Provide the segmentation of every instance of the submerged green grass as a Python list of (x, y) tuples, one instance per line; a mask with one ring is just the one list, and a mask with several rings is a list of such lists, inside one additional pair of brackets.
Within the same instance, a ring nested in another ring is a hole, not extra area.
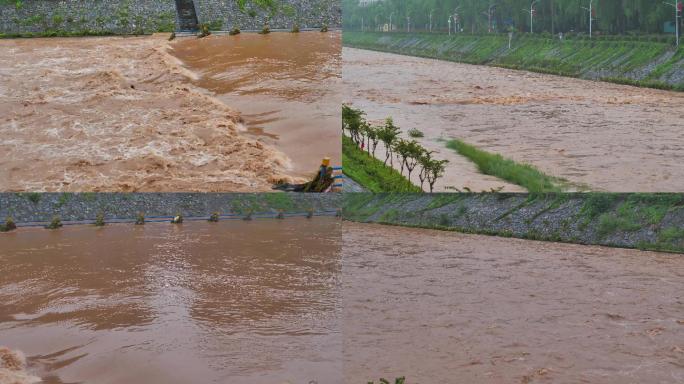
[(358, 148), (356, 144), (347, 136), (343, 136), (343, 158), (344, 174), (371, 192), (422, 192), (420, 188), (412, 183), (393, 168), (385, 165), (384, 163)]
[(446, 146), (475, 163), (480, 171), (485, 174), (494, 176), (507, 181), (521, 186), (532, 193), (539, 193), (558, 192), (562, 190), (561, 185), (562, 180), (546, 175), (531, 165), (517, 163), (498, 154), (493, 154), (477, 148), (462, 141), (455, 139), (447, 142)]

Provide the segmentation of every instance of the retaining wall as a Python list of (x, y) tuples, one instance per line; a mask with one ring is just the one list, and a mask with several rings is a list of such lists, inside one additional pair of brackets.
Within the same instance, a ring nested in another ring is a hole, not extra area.
[(684, 253), (684, 194), (612, 194), (592, 193), (532, 195), (528, 194), (381, 194), (347, 193), (344, 197), (344, 216), (347, 220), (429, 228), (540, 240), (680, 252)]
[(162, 216), (166, 217), (181, 214), (186, 217), (195, 217), (208, 216), (215, 212), (222, 214), (239, 214), (251, 211), (258, 212), (307, 212), (310, 208), (319, 211), (332, 211), (341, 207), (341, 194), (306, 194), (284, 193), (236, 194), (208, 193), (0, 193), (0, 222), (4, 223), (6, 217), (11, 217), (16, 223), (47, 222), (57, 215), (64, 221), (94, 220), (101, 212), (106, 218), (133, 219), (141, 212), (147, 217)]
[[(86, 33), (91, 34), (105, 33), (126, 34), (139, 34), (163, 31), (170, 32), (176, 29), (176, 14), (175, 1), (161, 0), (27, 0), (20, 1), (7, 0), (0, 0), (0, 34), (8, 35), (53, 33), (61, 35)], [(269, 24), (272, 29), (290, 29), (295, 21), (303, 28), (317, 28), (325, 24), (332, 28), (338, 28), (341, 24), (341, 13), (340, 0), (286, 0), (281, 10), (270, 18)], [(262, 10), (257, 10), (254, 18), (246, 12), (240, 12), (234, 0), (194, 0), (200, 23), (210, 24), (213, 30), (228, 30), (235, 27), (246, 30), (257, 30), (262, 28), (267, 13)]]

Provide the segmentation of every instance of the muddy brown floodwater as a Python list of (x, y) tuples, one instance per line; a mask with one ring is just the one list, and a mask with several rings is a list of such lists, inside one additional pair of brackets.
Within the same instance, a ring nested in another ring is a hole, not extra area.
[[(91, 226), (71, 227), (55, 231), (23, 229), (0, 237), (0, 345), (26, 357), (27, 365), (22, 377), (41, 377), (44, 383), (277, 383), (342, 383), (339, 286), (341, 223), (333, 218), (300, 219), (221, 223), (192, 222), (178, 226), (168, 224), (111, 225), (99, 230)], [(0, 357), (12, 356), (0, 347)]]
[(520, 190), (517, 186), (479, 174), (472, 163), (448, 149), (440, 139), (458, 138), (485, 150), (497, 153), (517, 161), (533, 164), (546, 173), (595, 190), (630, 192), (640, 191), (681, 192), (684, 188), (684, 93), (671, 92), (484, 66), (478, 66), (355, 49), (344, 47), (343, 52), (343, 73), (345, 100), (367, 111), (371, 120), (380, 120), (391, 115), (404, 132), (413, 127), (424, 132), (425, 138), (418, 140), (428, 148), (440, 152), (437, 156), (451, 161), (446, 174), (437, 187), (440, 191), (446, 186), (461, 188), (467, 185), (473, 192), (503, 186), (505, 191)]
[(461, 234), (456, 233), (344, 222), (343, 236), (343, 319), (345, 376), (348, 383), (362, 383), (371, 378), (406, 376), (409, 383), (684, 383), (684, 258), (680, 255)]
[[(339, 126), (334, 126), (337, 140), (332, 140), (331, 116), (332, 106), (339, 107), (341, 98), (332, 96), (336, 82), (340, 82), (340, 51), (339, 34), (303, 33), (266, 36), (215, 37), (168, 42), (166, 35), (131, 37), (24, 39), (3, 39), (0, 43), (0, 164), (0, 191), (158, 191), (241, 192), (270, 191), (272, 184), (281, 180), (298, 182), (316, 170), (324, 153), (339, 162)], [(170, 52), (183, 57), (190, 64), (184, 64)], [(256, 47), (263, 50), (262, 56), (254, 56)], [(326, 52), (306, 52), (319, 47)], [(292, 87), (292, 98), (283, 97)], [(231, 94), (229, 87), (240, 92)]]
[(214, 93), (227, 104), (239, 110), (248, 132), (276, 147), (290, 158), (294, 175), (308, 177), (315, 172), (323, 157), (331, 157), (334, 164), (341, 165), (340, 106), (342, 101), (341, 72), (341, 32), (322, 33), (312, 31), (303, 33), (242, 34), (235, 36), (213, 36), (203, 39), (199, 43), (194, 39), (181, 39), (173, 45), (172, 53), (198, 76), (195, 84)]

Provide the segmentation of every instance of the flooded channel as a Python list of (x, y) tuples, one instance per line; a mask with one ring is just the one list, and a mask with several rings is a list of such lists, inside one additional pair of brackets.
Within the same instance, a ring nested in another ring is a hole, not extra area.
[(283, 220), (227, 221), (218, 223), (194, 222), (183, 224), (112, 225), (99, 229), (89, 226), (68, 227), (55, 231), (23, 229), (0, 237), (0, 344), (26, 356), (27, 366), (23, 375), (39, 377), (46, 383), (191, 383), (308, 383), (312, 380), (322, 383), (342, 383), (339, 286), (341, 223), (333, 218), (296, 219)]
[(681, 383), (684, 379), (684, 260), (681, 255), (460, 234), (456, 233), (344, 222), (343, 239), (343, 316), (345, 372), (347, 383), (362, 383), (371, 378), (407, 376), (407, 383), (652, 383)]
[(205, 39), (187, 38), (169, 42), (168, 35), (129, 37), (3, 39), (0, 44), (0, 117), (0, 191), (130, 192), (256, 192), (271, 191), (273, 184), (280, 181), (297, 182), (314, 173), (325, 155), (338, 165), (340, 156), (339, 109), (340, 102), (340, 33), (275, 33), (271, 35), (213, 36)]
[(311, 31), (299, 33), (274, 33), (267, 35), (248, 33), (235, 36), (212, 36), (200, 40), (192, 39), (181, 39), (172, 45), (172, 53), (185, 64), (187, 68), (198, 75), (195, 84), (214, 93), (224, 102), (240, 111), (247, 132), (261, 138), (287, 155), (291, 161), (295, 175), (308, 177), (315, 172), (323, 157), (331, 157), (336, 165), (341, 163), (340, 106), (342, 101), (341, 74), (341, 32), (322, 33)]
[(437, 156), (451, 161), (444, 177), (435, 189), (442, 192), (446, 186), (462, 189), (465, 185), (475, 192), (504, 186), (504, 191), (517, 191), (519, 187), (478, 173), (476, 167), (466, 159), (447, 149), (441, 139), (457, 138), (483, 149), (523, 163), (530, 163), (546, 173), (595, 190), (627, 192), (678, 192), (684, 188), (684, 131), (680, 128), (684, 115), (684, 94), (484, 66), (477, 66), (355, 49), (344, 47), (343, 52), (343, 73), (345, 100), (366, 111), (369, 119), (377, 121), (391, 115), (404, 132), (411, 128), (418, 128), (426, 137), (418, 140), (427, 148), (438, 152)]

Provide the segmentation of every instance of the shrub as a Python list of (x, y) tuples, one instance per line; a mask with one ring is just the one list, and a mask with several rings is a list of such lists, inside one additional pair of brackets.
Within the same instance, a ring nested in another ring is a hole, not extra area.
[(11, 217), (8, 217), (6, 220), (4, 227), (6, 231), (10, 231), (16, 229), (17, 227), (15, 223)]
[(104, 214), (102, 213), (98, 213), (96, 217), (95, 224), (95, 226), (101, 227), (105, 225)]
[(233, 36), (241, 33), (240, 29), (237, 27), (235, 27), (229, 31), (229, 35)]
[(413, 129), (408, 130), (408, 135), (413, 138), (420, 138), (424, 137), (424, 133), (421, 131), (415, 128), (411, 128)]
[(219, 213), (217, 212), (213, 212), (215, 213), (212, 213), (208, 220), (210, 222), (218, 222), (219, 220)]
[(49, 225), (46, 226), (47, 229), (57, 229), (63, 226), (63, 225), (59, 216), (55, 216), (52, 220)]
[(145, 223), (145, 217), (143, 213), (141, 212), (142, 213), (138, 213), (135, 223), (135, 225), (144, 225)]
[(199, 32), (198, 38), (202, 38), (210, 35), (211, 33), (211, 32), (208, 25), (206, 24), (200, 24), (199, 28), (200, 30), (200, 34)]

